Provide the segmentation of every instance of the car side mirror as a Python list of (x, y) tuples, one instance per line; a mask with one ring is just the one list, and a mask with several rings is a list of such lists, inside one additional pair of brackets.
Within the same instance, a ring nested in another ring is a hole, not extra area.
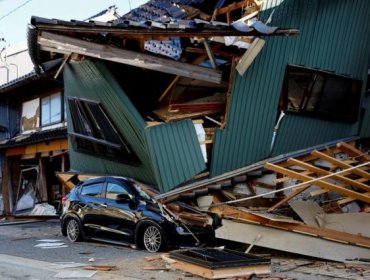
[(127, 203), (133, 201), (134, 198), (133, 195), (125, 193), (121, 193), (123, 194), (117, 194), (116, 198), (116, 202), (119, 203)]

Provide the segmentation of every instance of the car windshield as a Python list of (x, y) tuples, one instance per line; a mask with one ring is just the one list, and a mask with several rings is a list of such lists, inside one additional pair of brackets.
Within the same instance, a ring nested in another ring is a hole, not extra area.
[(145, 191), (144, 192), (140, 185), (134, 182), (132, 182), (132, 184), (141, 198), (144, 200), (150, 200), (151, 198)]
[(154, 196), (158, 194), (158, 191), (147, 185), (136, 182), (131, 182), (132, 185), (135, 189), (139, 195), (143, 200), (149, 200)]

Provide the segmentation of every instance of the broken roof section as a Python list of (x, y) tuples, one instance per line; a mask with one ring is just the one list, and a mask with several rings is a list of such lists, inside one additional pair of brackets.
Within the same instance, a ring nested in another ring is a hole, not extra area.
[[(267, 26), (255, 19), (260, 8), (258, 1), (185, 1), (153, 0), (118, 19), (105, 23), (93, 20), (88, 22), (76, 21), (65, 21), (32, 17), (29, 42), (33, 43), (33, 60), (38, 69), (46, 59), (64, 56), (64, 62), (70, 60), (64, 70), (65, 92), (71, 113), (68, 130), (72, 146), (70, 150), (72, 169), (81, 172), (128, 176), (156, 185), (165, 192), (189, 180), (202, 171), (206, 171), (211, 160), (212, 135), (216, 126), (223, 126), (228, 99), (231, 92), (235, 60), (245, 52), (236, 46), (248, 47), (254, 39), (249, 36), (294, 35), (299, 32), (295, 29), (282, 29)], [(91, 101), (98, 102), (95, 109), (105, 114), (118, 132), (124, 144), (117, 140), (113, 142), (101, 136), (96, 139), (78, 130), (77, 118), (73, 118), (74, 113), (78, 114), (78, 106), (93, 107)], [(100, 145), (107, 145), (114, 149), (125, 147), (136, 156), (136, 165), (103, 159), (107, 154), (96, 156), (95, 151), (83, 152), (80, 144), (85, 141), (92, 141)], [(125, 122), (117, 120), (124, 115)], [(95, 63), (95, 59), (107, 61)], [(92, 61), (79, 61), (88, 58)]]
[[(38, 31), (57, 32), (65, 35), (93, 40), (99, 43), (107, 43), (122, 47), (122, 39), (131, 39), (146, 40), (144, 50), (177, 59), (181, 58), (181, 46), (178, 38), (212, 38), (219, 41), (218, 36), (225, 37), (235, 36), (239, 37), (267, 35), (295, 35), (300, 32), (295, 29), (282, 29), (268, 26), (256, 20), (260, 6), (259, 1), (246, 0), (237, 2), (233, 1), (221, 0), (216, 3), (202, 0), (193, 1), (181, 0), (150, 0), (145, 4), (135, 9), (120, 18), (106, 22), (101, 22), (99, 17), (91, 17), (88, 22), (75, 20), (68, 21), (35, 17), (31, 17), (31, 24), (36, 27)], [(41, 50), (53, 51), (53, 45), (39, 39)], [(237, 40), (235, 37), (222, 40), (228, 42)], [(240, 10), (245, 16), (240, 19)], [(58, 54), (64, 50), (55, 50)], [(64, 52), (70, 52), (74, 51), (65, 49)], [(111, 6), (109, 10), (114, 10)], [(41, 38), (45, 37), (41, 34)]]

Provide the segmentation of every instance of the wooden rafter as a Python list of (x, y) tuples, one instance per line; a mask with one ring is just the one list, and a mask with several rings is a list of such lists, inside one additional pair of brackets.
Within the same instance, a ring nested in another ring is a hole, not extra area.
[(337, 144), (338, 149), (346, 153), (350, 156), (362, 161), (368, 161), (370, 160), (370, 156), (368, 154), (364, 153), (353, 146), (349, 144), (344, 142), (341, 142)]
[(117, 48), (107, 45), (103, 45), (74, 38), (62, 35), (46, 32), (42, 32), (40, 37), (38, 38), (38, 42), (41, 46), (41, 48), (58, 53), (75, 53), (88, 56), (133, 66), (162, 72), (206, 81), (216, 83), (221, 83), (222, 76), (220, 71), (176, 61), (170, 60), (132, 51)]
[[(331, 172), (317, 167), (313, 165), (307, 163), (291, 158), (292, 159), (288, 159), (288, 162), (294, 165), (297, 165), (315, 173), (318, 175), (328, 175), (332, 174)], [(370, 192), (370, 186), (367, 185), (358, 181), (351, 179), (342, 175), (337, 175), (333, 174), (330, 178), (338, 180), (348, 185)]]
[(315, 180), (316, 178), (311, 177), (300, 173), (299, 172), (270, 163), (266, 163), (265, 166), (267, 169), (283, 174), (292, 178), (300, 180), (304, 182), (308, 182), (315, 181), (310, 184), (313, 184), (325, 189), (339, 193), (345, 196), (349, 197), (370, 203), (370, 197), (352, 190), (349, 190), (342, 186), (337, 185), (330, 183), (324, 181), (319, 179)]
[[(352, 167), (350, 164), (346, 163), (319, 151), (316, 150), (312, 152), (312, 155), (316, 156), (321, 159), (333, 164), (338, 167), (342, 168), (343, 169), (347, 169)], [(370, 180), (370, 173), (367, 172), (362, 169), (358, 168), (360, 169), (355, 169), (350, 172), (352, 173)]]
[(243, 1), (231, 3), (231, 4), (225, 7), (220, 8), (215, 10), (213, 14), (212, 19), (215, 19), (218, 15), (227, 14), (235, 10), (240, 9), (247, 6), (248, 5), (255, 5), (257, 9), (259, 9), (259, 5), (256, 5), (256, 1), (248, 0), (243, 0)]

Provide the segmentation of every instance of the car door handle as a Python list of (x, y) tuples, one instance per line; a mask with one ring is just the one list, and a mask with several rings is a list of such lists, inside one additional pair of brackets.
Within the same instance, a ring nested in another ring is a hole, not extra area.
[(107, 204), (105, 203), (101, 204), (98, 204), (101, 206), (105, 208), (107, 208)]

